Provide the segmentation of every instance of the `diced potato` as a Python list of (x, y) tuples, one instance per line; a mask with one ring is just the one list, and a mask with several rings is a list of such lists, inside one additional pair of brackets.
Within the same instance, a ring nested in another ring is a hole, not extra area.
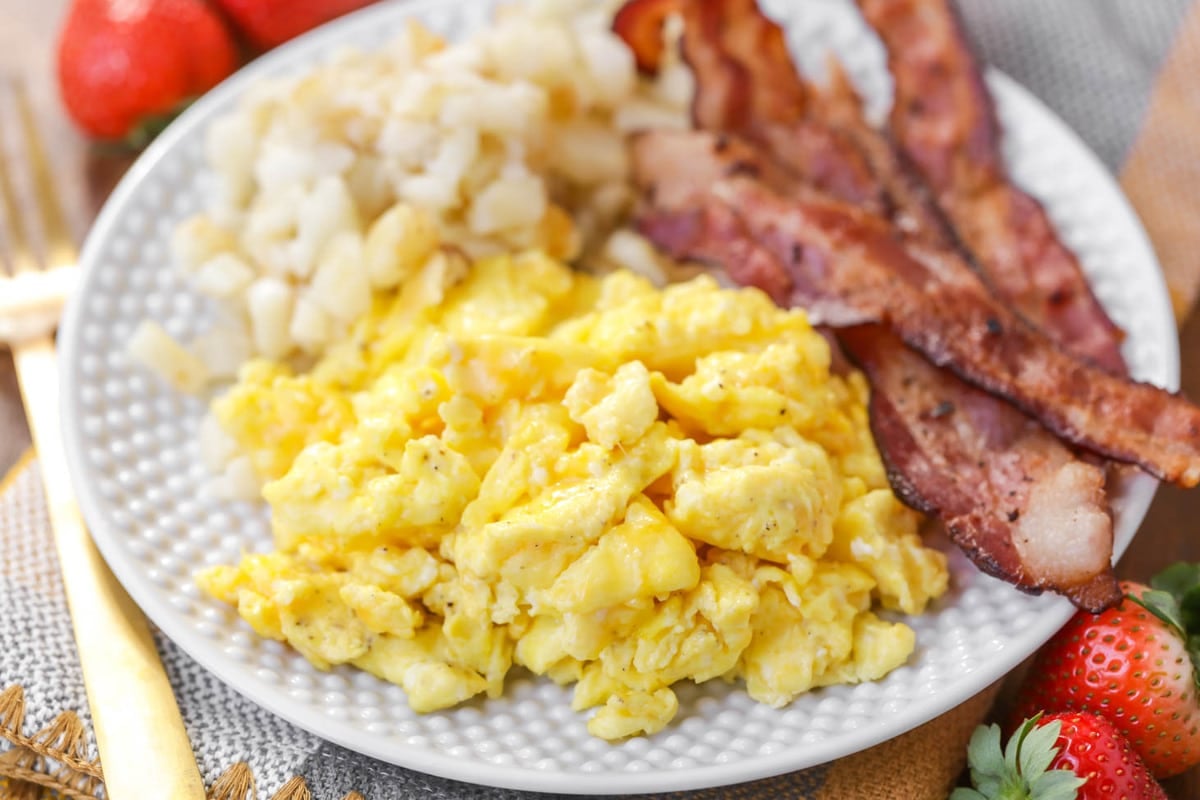
[(546, 188), (540, 179), (530, 174), (514, 174), (501, 177), (485, 188), (473, 199), (468, 216), (470, 229), (477, 234), (488, 234), (503, 230), (535, 225), (543, 218), (547, 208)]
[(243, 292), (253, 281), (256, 275), (255, 270), (242, 258), (230, 252), (223, 252), (212, 257), (199, 266), (194, 277), (194, 284), (199, 291), (211, 296), (221, 298), (232, 298)]
[(367, 234), (364, 247), (364, 255), (367, 274), (373, 289), (390, 289), (400, 284), (416, 272), (435, 252), (439, 243), (439, 236), (435, 221), (428, 213), (405, 204), (397, 204), (382, 215), (372, 224)]
[(138, 325), (128, 344), (128, 352), (135, 359), (166, 378), (179, 390), (188, 393), (194, 393), (203, 388), (210, 378), (210, 374), (200, 359), (169, 335), (162, 326), (152, 320), (146, 320)]
[(294, 343), (290, 334), (290, 323), (295, 293), (290, 285), (276, 278), (264, 277), (257, 280), (248, 288), (247, 299), (253, 339), (257, 350), (270, 358), (285, 358), (290, 352)]
[(332, 317), (348, 324), (362, 315), (371, 307), (371, 289), (366, 272), (362, 267), (364, 256), (363, 240), (357, 233), (345, 231), (335, 235), (324, 247), (318, 261), (309, 298)]

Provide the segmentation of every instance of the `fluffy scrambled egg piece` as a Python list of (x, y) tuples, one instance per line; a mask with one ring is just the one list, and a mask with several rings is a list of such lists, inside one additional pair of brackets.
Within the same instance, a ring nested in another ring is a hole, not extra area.
[(596, 708), (588, 729), (606, 740), (657, 732), (677, 713), (676, 681), (740, 680), (754, 699), (778, 707), (816, 686), (877, 679), (906, 661), (915, 644), (911, 628), (876, 616), (876, 608), (916, 614), (948, 587), (945, 558), (918, 538), (918, 517), (893, 497), (867, 425), (867, 387), (860, 374), (831, 375), (829, 347), (800, 311), (779, 309), (757, 290), (725, 290), (706, 277), (660, 289), (626, 272), (590, 278), (538, 254), (488, 259), (456, 270), (434, 257), (395, 294), (380, 297), (350, 335), (303, 375), (264, 360), (249, 364), (213, 412), (264, 478), (276, 549), (200, 573), (203, 590), (231, 604), (260, 635), (288, 642), (319, 668), (347, 662), (403, 687), (417, 712), (445, 708), (481, 694), (496, 697), (515, 664), (574, 687), (576, 709)]

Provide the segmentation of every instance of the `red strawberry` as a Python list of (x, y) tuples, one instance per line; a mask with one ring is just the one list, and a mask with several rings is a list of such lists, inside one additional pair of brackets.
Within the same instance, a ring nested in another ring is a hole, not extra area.
[(1166, 794), (1131, 748), (1129, 742), (1103, 717), (1085, 713), (1063, 713), (1043, 717), (1037, 716), (1022, 723), (1002, 751), (1000, 726), (980, 726), (973, 734), (967, 751), (973, 788), (958, 788), (950, 795), (951, 800), (1167, 800)]
[(1116, 607), (1097, 614), (1080, 612), (1039, 651), (1018, 696), (1013, 718), (1020, 720), (1038, 711), (1085, 711), (1103, 715), (1117, 727), (1157, 777), (1175, 776), (1200, 762), (1200, 710), (1196, 667), (1198, 639), (1184, 633), (1200, 618), (1200, 566), (1176, 565), (1151, 581), (1156, 589), (1130, 582), (1121, 583), (1127, 597)]
[(129, 136), (142, 124), (170, 114), (232, 73), (237, 66), (234, 44), (221, 19), (201, 0), (74, 0), (58, 41), (58, 78), (63, 101), (71, 117), (89, 135), (103, 139), (120, 139)]
[(216, 5), (223, 11), (250, 43), (263, 50), (272, 48), (334, 18), (370, 4), (374, 0), (214, 0)]

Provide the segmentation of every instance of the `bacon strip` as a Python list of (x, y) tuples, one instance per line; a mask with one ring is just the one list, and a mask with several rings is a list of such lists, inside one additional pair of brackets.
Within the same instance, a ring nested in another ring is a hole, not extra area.
[[(1122, 595), (1111, 565), (1113, 534), (1103, 469), (1079, 459), (1052, 434), (1009, 405), (964, 383), (950, 372), (936, 368), (879, 325), (842, 329), (839, 338), (842, 346), (876, 389), (871, 396), (870, 420), (894, 490), (904, 502), (943, 520), (950, 537), (981, 570), (1026, 589), (1051, 589), (1069, 597), (1078, 606), (1095, 612), (1117, 603)], [(929, 193), (887, 135), (865, 121), (861, 100), (837, 61), (827, 65), (829, 77), (813, 105), (815, 115), (849, 135), (867, 156), (891, 203), (891, 221), (902, 233), (945, 248), (957, 248), (956, 239)]]
[(662, 36), (666, 20), (673, 14), (680, 14), (686, 24), (682, 41), (683, 56), (695, 74), (704, 77), (697, 85), (692, 105), (693, 122), (699, 128), (738, 134), (764, 144), (805, 182), (851, 202), (882, 211), (882, 195), (865, 156), (839, 129), (810, 118), (807, 106), (808, 88), (792, 66), (783, 29), (760, 13), (754, 0), (720, 0), (716, 3), (693, 0), (629, 0), (615, 15), (613, 27), (633, 51), (638, 67), (652, 73), (662, 64), (664, 43)]
[[(942, 520), (953, 540), (983, 570), (1028, 591), (1052, 590), (1067, 595), (1080, 607), (1097, 611), (1118, 601), (1121, 594), (1111, 567), (1112, 527), (1100, 469), (1079, 461), (1053, 436), (1008, 405), (965, 384), (952, 374), (931, 365), (878, 325), (843, 330), (840, 343), (866, 372), (872, 385), (871, 424), (897, 495), (905, 502)], [(909, 232), (922, 231), (947, 243), (953, 239), (919, 181), (914, 180), (885, 135), (865, 124), (859, 99), (837, 65), (831, 65), (829, 87), (808, 98), (809, 88), (795, 81), (776, 83), (796, 87), (789, 106), (809, 114), (806, 126), (839, 131), (835, 147), (824, 150), (824, 160), (842, 160), (845, 174), (860, 174), (863, 157), (889, 197), (896, 201), (891, 209), (893, 221)], [(786, 192), (798, 173), (843, 200), (879, 199), (853, 181), (814, 181), (809, 161), (796, 147), (779, 147), (787, 141), (789, 114), (760, 102), (767, 118), (731, 115), (696, 120), (710, 128), (740, 134), (764, 144), (791, 169), (765, 176)], [(700, 96), (757, 88), (761, 83), (731, 88), (725, 83), (739, 71), (703, 69), (703, 64), (722, 64), (722, 59), (702, 51), (721, 47), (711, 39), (714, 31), (771, 25), (754, 7), (739, 19), (726, 19), (700, 36), (691, 17), (685, 37), (685, 54), (699, 78), (697, 89)], [(764, 289), (778, 299), (785, 298), (792, 283), (779, 263), (738, 235), (722, 240), (736, 251), (717, 260), (740, 266), (737, 279)], [(749, 55), (768, 74), (795, 75), (789, 56), (776, 51), (768, 63)], [(695, 110), (724, 108), (725, 103), (696, 101)], [(710, 15), (733, 3), (710, 3)]]
[(666, 20), (672, 15), (679, 12), (684, 0), (629, 0), (614, 14), (613, 31), (623, 39), (633, 53), (637, 67), (641, 72), (656, 73), (660, 67), (664, 51), (663, 31)]
[(792, 66), (783, 30), (760, 12), (754, 0), (719, 0), (715, 2), (677, 0), (685, 23), (682, 45), (683, 57), (698, 78), (692, 106), (693, 123), (698, 128), (735, 134), (762, 144), (802, 182), (851, 203), (881, 213), (886, 210), (886, 202), (866, 156), (846, 134), (810, 114), (809, 89)]
[[(634, 177), (651, 202), (641, 226), (658, 244), (679, 257), (701, 257), (740, 227), (742, 237), (786, 267), (786, 284), (778, 278), (771, 294), (777, 301), (804, 307), (822, 323), (840, 327), (868, 322), (883, 323), (935, 364), (949, 368), (968, 381), (1015, 404), (1059, 436), (1115, 460), (1135, 463), (1155, 476), (1189, 487), (1200, 481), (1200, 409), (1157, 387), (1125, 379), (1069, 356), (1027, 322), (996, 300), (962, 257), (913, 239), (901, 241), (886, 221), (845, 204), (801, 191), (784, 197), (755, 177), (768, 170), (765, 161), (702, 133), (658, 131), (640, 136), (634, 143)], [(725, 262), (726, 269), (737, 279), (740, 266)]]
[[(903, 236), (918, 237), (934, 245), (958, 251), (959, 245), (955, 233), (936, 205), (928, 188), (895, 145), (888, 133), (875, 128), (866, 120), (861, 99), (839, 62), (831, 60), (827, 67), (828, 79), (814, 96), (811, 105), (813, 117), (839, 130), (850, 139), (867, 160), (875, 178), (881, 185), (888, 203), (887, 216)], [(847, 197), (831, 193), (835, 199), (851, 202)]]
[(872, 384), (889, 390), (872, 392), (870, 413), (873, 434), (889, 445), (881, 450), (893, 489), (903, 501), (942, 520), (950, 536), (978, 567), (1027, 591), (1049, 589), (1068, 596), (1078, 607), (1096, 611), (1120, 602), (1121, 592), (1111, 567), (1112, 521), (1104, 489), (1104, 471), (1080, 460), (1045, 429), (1016, 410), (929, 363), (879, 325), (841, 329), (838, 339)]
[(900, 146), (932, 189), (938, 203), (985, 274), (995, 292), (1072, 353), (1085, 357), (1116, 374), (1127, 374), (1119, 349), (1123, 334), (1109, 318), (1092, 291), (1074, 254), (1060, 241), (1042, 205), (1010, 182), (1000, 150), (1000, 130), (992, 100), (950, 0), (858, 0), (859, 7), (886, 47), (896, 90), (889, 125)]

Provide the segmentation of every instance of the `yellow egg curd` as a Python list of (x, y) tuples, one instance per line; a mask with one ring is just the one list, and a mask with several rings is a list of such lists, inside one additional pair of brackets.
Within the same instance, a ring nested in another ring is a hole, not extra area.
[(776, 707), (817, 686), (877, 679), (905, 662), (915, 646), (911, 628), (876, 616), (877, 608), (916, 614), (948, 587), (945, 557), (919, 539), (917, 514), (901, 505), (890, 490), (867, 424), (867, 386), (860, 374), (831, 375), (829, 346), (798, 310), (782, 310), (756, 289), (724, 289), (707, 276), (660, 289), (627, 272), (592, 278), (536, 253), (466, 263), (435, 256), (387, 296), (312, 368), (299, 375), (279, 363), (252, 361), (212, 410), (266, 482), (263, 494), (271, 509), (275, 549), (199, 573), (202, 589), (231, 604), (260, 635), (287, 642), (318, 667), (349, 663), (402, 686), (416, 711), (447, 708), (481, 694), (496, 698), (514, 664), (574, 687), (575, 709), (597, 708), (587, 727), (606, 740), (657, 732), (676, 715), (675, 681), (739, 680), (754, 699)]

